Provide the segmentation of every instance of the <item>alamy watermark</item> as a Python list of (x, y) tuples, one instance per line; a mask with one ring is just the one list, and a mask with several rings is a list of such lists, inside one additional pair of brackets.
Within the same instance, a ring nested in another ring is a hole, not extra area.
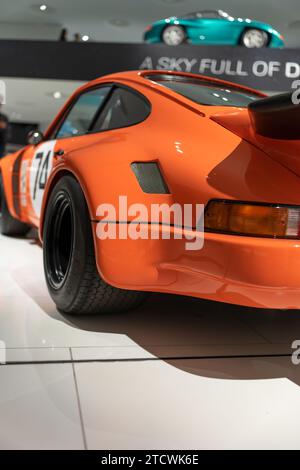
[(96, 233), (98, 238), (102, 240), (109, 239), (130, 239), (134, 240), (143, 239), (150, 239), (154, 240), (163, 239), (186, 239), (185, 249), (191, 251), (202, 249), (204, 242), (204, 204), (182, 204), (175, 203), (171, 205), (166, 203), (145, 205), (141, 203), (137, 203), (129, 205), (127, 196), (120, 195), (117, 209), (113, 204), (106, 203), (99, 205), (97, 209), (96, 216), (100, 219), (97, 225)]

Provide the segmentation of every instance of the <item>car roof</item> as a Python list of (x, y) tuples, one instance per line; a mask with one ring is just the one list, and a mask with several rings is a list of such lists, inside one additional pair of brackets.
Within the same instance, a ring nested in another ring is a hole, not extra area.
[(205, 82), (203, 85), (207, 85), (209, 83), (222, 86), (234, 87), (237, 91), (254, 93), (264, 98), (265, 94), (257, 90), (251, 88), (227, 81), (203, 75), (184, 72), (161, 70), (137, 70), (135, 71), (128, 71), (110, 74), (96, 79), (83, 86), (80, 90), (83, 90), (95, 86), (104, 82), (112, 82), (125, 81), (132, 85), (136, 84), (143, 85), (148, 87), (161, 89), (160, 85), (154, 81), (151, 80), (151, 76), (165, 76), (174, 77), (178, 76), (183, 77), (192, 78), (196, 80)]
[(204, 15), (207, 14), (215, 13), (219, 15), (220, 16), (226, 15), (228, 14), (224, 11), (219, 9), (211, 9), (209, 10), (199, 10), (188, 13), (185, 14), (180, 16), (182, 18), (193, 15), (202, 14)]
[(214, 9), (210, 9), (212, 10), (199, 10), (188, 13), (187, 14), (187, 15), (191, 14), (189, 15), (200, 13), (219, 13), (220, 10)]
[(65, 104), (47, 130), (45, 135), (50, 135), (57, 124), (67, 111), (71, 103), (82, 93), (94, 87), (96, 87), (106, 83), (119, 83), (130, 87), (135, 88), (135, 85), (145, 87), (145, 89), (156, 91), (158, 93), (162, 96), (166, 96), (184, 105), (185, 107), (195, 111), (196, 107), (199, 111), (199, 107), (207, 108), (207, 106), (198, 104), (193, 102), (187, 98), (176, 93), (151, 79), (151, 75), (172, 76), (178, 76), (191, 78), (205, 81), (206, 86), (209, 83), (222, 86), (234, 87), (238, 91), (255, 93), (258, 97), (265, 97), (266, 95), (256, 90), (229, 82), (202, 75), (183, 72), (177, 72), (162, 70), (138, 70), (134, 71), (128, 71), (110, 74), (100, 77), (89, 82), (76, 90)]

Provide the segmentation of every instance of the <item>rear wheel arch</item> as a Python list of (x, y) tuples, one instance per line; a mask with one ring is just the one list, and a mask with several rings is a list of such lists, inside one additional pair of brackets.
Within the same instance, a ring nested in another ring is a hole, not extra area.
[(93, 219), (92, 211), (91, 210), (88, 196), (85, 190), (81, 180), (76, 174), (68, 169), (62, 169), (55, 173), (52, 178), (48, 181), (43, 201), (42, 208), (39, 225), (39, 234), (41, 242), (43, 238), (43, 230), (47, 205), (52, 192), (54, 188), (57, 184), (60, 179), (67, 175), (72, 177), (76, 180), (84, 194), (91, 220)]
[(186, 33), (187, 33), (187, 29), (186, 25), (182, 24), (176, 25), (172, 23), (171, 24), (167, 24), (163, 25), (163, 26), (161, 30), (161, 38), (165, 29), (171, 26), (180, 26), (185, 32)]
[(95, 236), (84, 192), (77, 178), (70, 172), (63, 172), (64, 176), (55, 180), (52, 187), (47, 205), (43, 230), (44, 234), (44, 245), (43, 249), (45, 277), (49, 292), (58, 309), (63, 312), (71, 314), (88, 314), (121, 312), (138, 306), (147, 296), (142, 292), (117, 288), (107, 283), (102, 277), (98, 269), (94, 246)]
[[(73, 172), (68, 169), (62, 169), (57, 172), (54, 175), (48, 182), (43, 202), (40, 220), (39, 227), (39, 238), (43, 243), (43, 234), (44, 228), (45, 218), (47, 207), (49, 200), (54, 189), (60, 180), (65, 176), (71, 176), (79, 185), (84, 195), (86, 203), (88, 208), (90, 219), (92, 224), (93, 215), (90, 206), (86, 191), (84, 189), (81, 179)], [(102, 270), (100, 265), (99, 267), (99, 262), (97, 254), (97, 247), (95, 230), (92, 230), (93, 235), (94, 249), (95, 255), (96, 257), (99, 274), (102, 275)]]

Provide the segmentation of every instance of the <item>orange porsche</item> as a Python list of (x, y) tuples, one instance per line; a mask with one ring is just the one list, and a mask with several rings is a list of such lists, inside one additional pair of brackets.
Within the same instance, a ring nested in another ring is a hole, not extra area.
[[(30, 226), (37, 227), (43, 244), (45, 278), (50, 294), (59, 310), (72, 314), (85, 314), (120, 311), (132, 308), (142, 302), (148, 291), (174, 293), (248, 306), (287, 309), (300, 307), (300, 156), (299, 105), (294, 105), (289, 95), (269, 98), (256, 91), (229, 83), (196, 75), (162, 71), (140, 71), (114, 74), (93, 81), (79, 89), (69, 100), (43, 136), (40, 132), (30, 133), (27, 147), (0, 160), (1, 206), (2, 215), (1, 230), (3, 235), (23, 235)], [(141, 213), (138, 219), (132, 210), (120, 210), (120, 203), (125, 197), (127, 207), (150, 209), (154, 204), (161, 208), (202, 204), (205, 209), (201, 231), (195, 215), (188, 229), (179, 227), (171, 216), (169, 225), (159, 221), (155, 224)], [(179, 236), (182, 230), (188, 231), (191, 237), (204, 239), (200, 249), (187, 250), (185, 238)], [(136, 227), (135, 236), (127, 236), (125, 228), (134, 223)], [(107, 217), (110, 207), (116, 208), (115, 217)], [(114, 236), (104, 236), (112, 227)]]

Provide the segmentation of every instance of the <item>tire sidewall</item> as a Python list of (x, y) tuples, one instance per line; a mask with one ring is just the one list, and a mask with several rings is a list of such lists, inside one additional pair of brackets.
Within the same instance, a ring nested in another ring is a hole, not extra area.
[[(54, 188), (50, 196), (47, 206), (43, 231), (43, 246), (44, 268), (47, 286), (51, 296), (59, 309), (64, 310), (69, 310), (80, 288), (81, 276), (84, 270), (87, 257), (90, 250), (89, 244), (93, 244), (91, 228), (91, 223), (89, 219), (88, 209), (80, 186), (72, 176), (64, 176), (57, 184)], [(60, 287), (54, 288), (49, 279), (48, 258), (51, 254), (49, 251), (49, 235), (55, 215), (55, 203), (57, 199), (62, 192), (69, 198), (73, 221), (73, 240), (70, 263), (66, 277), (64, 281)]]

